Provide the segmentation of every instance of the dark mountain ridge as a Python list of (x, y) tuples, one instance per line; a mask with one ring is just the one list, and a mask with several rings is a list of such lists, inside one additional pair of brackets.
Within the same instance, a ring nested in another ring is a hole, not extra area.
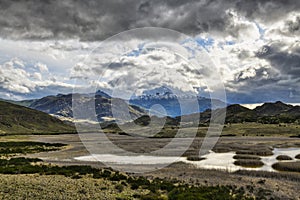
[[(88, 94), (65, 94), (67, 95), (60, 94), (56, 96), (49, 96), (39, 99), (32, 103), (29, 107), (40, 111), (60, 117), (71, 118), (73, 117), (72, 105), (72, 101), (73, 95), (80, 96), (78, 99), (84, 104), (89, 105), (95, 105), (95, 109), (98, 121), (114, 120), (112, 112), (111, 103), (114, 99), (114, 101), (121, 101), (116, 105), (118, 110), (123, 108), (118, 108), (119, 105), (126, 103), (127, 104), (124, 100), (111, 97), (103, 92), (98, 92), (94, 95)], [(129, 105), (128, 108), (130, 115), (134, 118), (139, 117), (147, 113), (143, 109), (133, 105)], [(87, 113), (91, 113), (94, 112), (92, 108), (88, 108)], [(88, 115), (84, 117), (89, 117)], [(78, 118), (78, 116), (75, 117)]]

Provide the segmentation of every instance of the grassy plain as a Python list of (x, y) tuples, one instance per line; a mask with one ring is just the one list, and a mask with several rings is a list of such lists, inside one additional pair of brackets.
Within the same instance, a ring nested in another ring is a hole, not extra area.
[[(14, 151), (11, 144), (23, 144), (22, 150), (15, 154), (27, 157), (24, 159), (36, 159), (43, 158), (43, 161), (37, 160), (13, 160), (9, 161), (1, 160), (2, 165), (0, 173), (0, 198), (5, 199), (184, 199), (188, 198), (193, 199), (286, 199), (300, 198), (297, 192), (300, 188), (299, 184), (300, 176), (297, 171), (299, 166), (294, 164), (291, 171), (291, 164), (277, 164), (282, 172), (276, 173), (243, 171), (232, 173), (221, 171), (197, 169), (190, 165), (182, 163), (177, 163), (160, 170), (143, 174), (128, 174), (116, 172), (100, 164), (94, 164), (76, 161), (74, 157), (88, 154), (77, 135), (63, 134), (65, 135), (10, 135), (0, 137), (0, 145), (3, 151)], [(214, 149), (217, 152), (226, 152), (233, 151), (238, 152), (234, 159), (242, 165), (260, 162), (260, 156), (268, 156), (274, 147), (300, 147), (300, 138), (291, 136), (299, 136), (299, 125), (294, 124), (284, 125), (277, 125), (252, 123), (240, 124), (227, 124)], [(169, 126), (153, 137), (149, 138), (137, 137), (130, 135), (125, 135), (115, 129), (106, 129), (107, 136), (120, 147), (128, 150), (142, 152), (158, 149), (169, 143), (171, 139), (167, 136), (173, 136), (177, 131), (177, 126)], [(196, 160), (203, 137), (197, 137), (184, 155)], [(37, 142), (42, 142), (46, 144), (64, 143), (67, 147), (62, 146), (50, 148), (45, 145), (40, 146)], [(190, 130), (197, 130), (197, 127), (186, 126), (183, 130), (183, 135), (188, 138)], [(204, 126), (198, 128), (198, 136), (204, 136), (208, 128)], [(185, 142), (185, 137), (178, 141), (175, 151), (181, 151), (181, 145)], [(31, 144), (30, 148), (23, 147)], [(82, 166), (73, 166), (78, 164)]]

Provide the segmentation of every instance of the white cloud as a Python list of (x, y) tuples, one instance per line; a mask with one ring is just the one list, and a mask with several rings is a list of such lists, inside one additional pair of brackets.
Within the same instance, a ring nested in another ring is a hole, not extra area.
[(0, 75), (1, 73), (0, 79), (0, 83), (1, 87), (9, 91), (20, 93), (27, 93), (31, 92), (34, 88), (35, 86), (33, 82), (29, 80), (30, 74), (23, 69), (20, 68), (14, 64), (13, 60), (12, 60), (0, 65)]
[(40, 72), (45, 73), (43, 72), (48, 72), (49, 71), (47, 65), (46, 65), (42, 63), (39, 62), (35, 64), (35, 67), (39, 69)]
[(43, 91), (53, 91), (58, 94), (60, 90), (71, 92), (74, 84), (66, 83), (64, 77), (60, 78), (56, 74), (56, 79), (53, 79), (52, 75), (49, 75), (46, 65), (39, 63), (32, 67), (25, 65), (20, 68), (20, 63), (26, 63), (18, 58), (12, 58), (12, 59), (0, 65), (0, 93), (8, 97), (8, 96), (16, 99), (20, 99), (20, 96), (25, 95), (31, 95), (35, 93), (41, 93), (39, 96), (43, 95)]
[(41, 81), (42, 80), (42, 76), (41, 73), (35, 72), (33, 73), (33, 77), (37, 80)]

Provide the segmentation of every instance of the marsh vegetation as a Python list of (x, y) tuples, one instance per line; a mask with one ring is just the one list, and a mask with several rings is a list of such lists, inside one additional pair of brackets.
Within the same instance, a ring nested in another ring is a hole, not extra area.
[(280, 155), (275, 158), (278, 160), (292, 160), (294, 159), (287, 155)]
[(49, 151), (54, 151), (59, 150), (66, 146), (66, 145), (58, 143), (45, 143), (39, 142), (23, 141), (19, 141), (15, 142), (13, 141), (10, 141), (6, 142), (0, 142), (0, 155), (2, 156), (6, 156), (18, 154), (22, 154), (35, 153)]
[(295, 172), (300, 172), (300, 162), (298, 161), (294, 161), (296, 162), (279, 162), (272, 165), (273, 168), (279, 171)]
[(248, 167), (254, 168), (259, 167), (261, 167), (265, 164), (261, 161), (256, 159), (239, 159), (235, 161), (234, 160), (234, 164), (240, 166), (249, 168)]

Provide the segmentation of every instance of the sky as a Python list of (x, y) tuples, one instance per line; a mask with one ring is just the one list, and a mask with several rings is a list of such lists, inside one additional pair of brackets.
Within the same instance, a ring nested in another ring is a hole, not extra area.
[[(227, 102), (248, 104), (279, 100), (290, 103), (300, 103), (300, 1), (296, 0), (227, 0), (197, 0), (193, 1), (179, 0), (160, 1), (134, 0), (123, 1), (69, 0), (62, 1), (58, 0), (46, 1), (36, 0), (20, 1), (0, 0), (0, 98), (18, 100), (35, 98), (62, 93), (81, 92), (89, 92), (96, 88), (109, 92), (118, 86), (120, 90), (140, 92), (164, 85), (186, 93), (200, 91), (200, 95), (205, 96), (214, 91), (212, 84), (216, 77), (212, 74), (218, 74), (226, 92)], [(165, 46), (175, 42), (192, 55), (198, 51), (206, 56), (201, 65), (193, 68), (189, 60), (183, 58), (180, 53), (167, 51), (162, 48), (151, 49), (154, 41), (163, 41)], [(127, 31), (145, 27), (165, 28), (154, 31)], [(126, 31), (125, 35), (119, 34)]]

